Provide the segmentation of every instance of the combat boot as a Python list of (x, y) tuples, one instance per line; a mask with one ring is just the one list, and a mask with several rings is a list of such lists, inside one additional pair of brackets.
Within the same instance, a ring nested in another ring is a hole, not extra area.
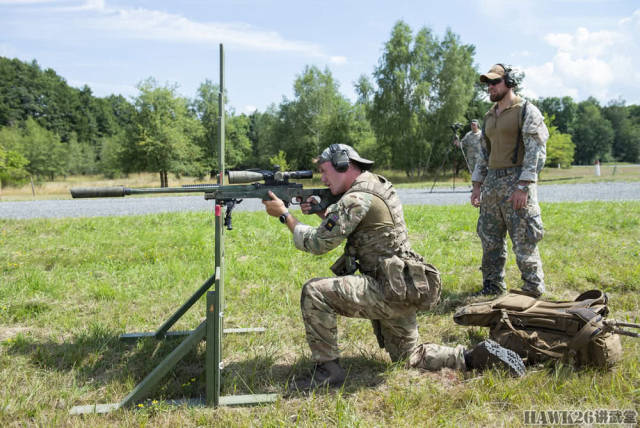
[(500, 295), (505, 293), (506, 291), (504, 288), (490, 281), (486, 280), (483, 283), (483, 288), (479, 291), (471, 295), (475, 297), (481, 296), (485, 296)]
[(299, 380), (294, 379), (291, 385), (291, 389), (296, 389), (301, 391), (305, 391), (325, 387), (339, 387), (344, 383), (346, 376), (346, 372), (340, 365), (338, 359), (333, 360), (321, 363), (316, 363), (309, 376), (306, 377)]
[(465, 352), (464, 356), (467, 369), (470, 370), (474, 369), (483, 370), (494, 367), (502, 369), (508, 370), (511, 375), (519, 377), (524, 376), (526, 370), (523, 361), (519, 355), (513, 351), (503, 347), (493, 340), (485, 340), (477, 345), (473, 348)]
[(530, 286), (526, 284), (522, 286), (521, 292), (527, 295), (535, 298), (539, 298), (544, 293), (545, 289), (544, 284), (536, 286)]

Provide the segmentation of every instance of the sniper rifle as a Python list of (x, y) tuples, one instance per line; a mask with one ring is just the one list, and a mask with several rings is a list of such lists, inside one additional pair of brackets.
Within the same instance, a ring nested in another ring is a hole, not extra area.
[[(268, 191), (272, 192), (288, 206), (305, 202), (313, 197), (317, 203), (312, 203), (310, 213), (320, 212), (339, 200), (339, 196), (332, 195), (328, 188), (304, 188), (301, 183), (290, 182), (290, 179), (305, 179), (312, 178), (313, 174), (312, 170), (292, 171), (244, 170), (246, 171), (227, 171), (229, 185), (203, 184), (185, 185), (178, 187), (142, 188), (130, 188), (122, 186), (102, 187), (86, 187), (72, 188), (70, 191), (73, 198), (123, 197), (128, 195), (147, 194), (190, 193), (204, 193), (205, 200), (215, 200), (217, 205), (223, 205), (227, 208), (224, 223), (228, 230), (232, 229), (231, 213), (236, 204), (241, 203), (244, 198), (258, 198), (264, 200), (271, 200)], [(252, 183), (245, 185), (238, 185), (241, 183)]]

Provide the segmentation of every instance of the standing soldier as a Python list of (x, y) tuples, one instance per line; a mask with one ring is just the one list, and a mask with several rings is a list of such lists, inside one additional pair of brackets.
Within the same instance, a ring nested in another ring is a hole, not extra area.
[(536, 297), (540, 296), (545, 290), (543, 270), (537, 243), (542, 239), (544, 231), (537, 196), (536, 181), (546, 159), (546, 144), (549, 134), (538, 108), (515, 94), (514, 90), (524, 75), (503, 64), (496, 64), (485, 74), (481, 75), (480, 81), (487, 84), (490, 100), (496, 102), (485, 115), (483, 129), (483, 153), (472, 174), (473, 187), (470, 204), (480, 208), (477, 231), (482, 243), (483, 251), (482, 265), (483, 287), (478, 294), (483, 295), (501, 294), (506, 290), (504, 268), (507, 256), (506, 233), (510, 236), (523, 283), (522, 290)]
[[(439, 272), (410, 247), (401, 203), (392, 184), (383, 177), (369, 172), (373, 162), (363, 158), (350, 146), (342, 144), (332, 144), (316, 159), (323, 181), (334, 195), (342, 195), (338, 202), (319, 215), (324, 219), (318, 227), (302, 224), (289, 212), (281, 200), (271, 193), (272, 200), (263, 202), (269, 215), (279, 218), (292, 232), (295, 245), (298, 249), (315, 254), (323, 254), (337, 247), (346, 239), (345, 252), (331, 268), (337, 277), (315, 278), (304, 283), (301, 294), (301, 308), (307, 339), (315, 366), (310, 376), (294, 383), (293, 387), (304, 390), (322, 386), (339, 386), (345, 381), (345, 372), (339, 363), (337, 315), (370, 319), (380, 347), (385, 348), (394, 362), (406, 359), (409, 366), (434, 370), (446, 367), (462, 369), (480, 369), (495, 365), (509, 369), (512, 373), (522, 375), (525, 366), (516, 354), (491, 341), (484, 341), (469, 351), (460, 346), (455, 348), (431, 344), (420, 345), (415, 312), (430, 309), (439, 301), (441, 286)], [(304, 213), (310, 210), (310, 202), (300, 204)]]
[(481, 138), (482, 134), (478, 124), (477, 118), (470, 121), (471, 130), (460, 140), (458, 140), (457, 135), (453, 142), (458, 147), (465, 151), (465, 157), (469, 171), (472, 175), (479, 158), (482, 156), (481, 151)]

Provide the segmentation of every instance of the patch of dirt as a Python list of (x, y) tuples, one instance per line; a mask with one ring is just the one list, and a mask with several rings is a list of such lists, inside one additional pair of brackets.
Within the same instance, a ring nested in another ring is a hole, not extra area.
[(407, 370), (410, 375), (416, 378), (420, 378), (424, 377), (429, 378), (432, 382), (437, 383), (447, 389), (458, 385), (462, 383), (460, 376), (460, 372), (452, 369), (444, 368), (438, 371), (434, 371), (411, 369)]
[(0, 326), (0, 342), (2, 342), (8, 339), (12, 338), (16, 336), (20, 333), (24, 333), (29, 331), (30, 329), (26, 327), (16, 327)]

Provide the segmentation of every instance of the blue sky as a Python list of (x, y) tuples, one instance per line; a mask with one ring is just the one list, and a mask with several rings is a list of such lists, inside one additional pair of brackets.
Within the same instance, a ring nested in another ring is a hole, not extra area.
[(120, 0), (0, 0), (0, 55), (25, 61), (37, 60), (42, 68), (52, 68), (73, 86), (89, 85), (97, 97), (115, 93), (130, 97), (137, 96), (136, 84), (150, 76), (162, 84), (177, 84), (181, 94), (193, 99), (199, 85), (207, 78), (217, 84), (219, 70), (218, 45), (224, 43), (229, 104), (238, 113), (264, 110), (272, 103), (279, 104), (284, 97), (291, 98), (293, 81), (309, 65), (329, 68), (347, 99), (355, 100), (353, 84), (362, 73), (370, 76), (395, 23), (403, 19), (415, 32), (423, 26), (429, 27), (440, 39), (448, 27), (463, 41), (476, 47), (475, 66), (484, 73), (496, 61), (511, 64), (525, 70), (524, 93), (531, 97), (572, 96), (577, 102), (594, 95), (603, 104), (622, 98), (628, 104), (640, 104), (640, 3), (636, 0), (463, 0), (434, 1), (424, 0), (366, 1), (212, 0), (208, 1)]

